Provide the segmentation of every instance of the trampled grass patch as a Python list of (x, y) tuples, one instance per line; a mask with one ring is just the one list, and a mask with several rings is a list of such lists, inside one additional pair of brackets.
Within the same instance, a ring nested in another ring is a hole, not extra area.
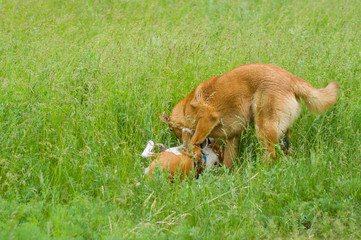
[[(361, 6), (358, 1), (182, 1), (92, 1), (2, 0), (0, 6), (0, 239), (46, 239), (51, 238), (108, 239), (165, 239), (318, 238), (361, 238), (361, 168), (361, 109), (360, 90), (361, 68)], [(292, 127), (293, 153), (290, 157), (280, 154), (276, 164), (271, 168), (265, 167), (260, 147), (252, 127), (242, 136), (241, 145), (234, 169), (228, 170), (223, 168), (202, 174), (198, 180), (190, 179), (172, 184), (160, 175), (151, 182), (142, 179), (143, 170), (150, 163), (139, 156), (149, 139), (171, 146), (179, 144), (174, 136), (157, 118), (158, 113), (169, 113), (174, 105), (207, 78), (222, 74), (240, 65), (253, 62), (270, 63), (280, 66), (320, 88), (332, 81), (340, 82), (338, 103), (326, 113), (314, 116), (304, 106), (300, 116)]]

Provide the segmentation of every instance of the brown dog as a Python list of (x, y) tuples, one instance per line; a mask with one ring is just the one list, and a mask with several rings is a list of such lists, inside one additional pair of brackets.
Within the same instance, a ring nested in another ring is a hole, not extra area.
[(219, 165), (222, 161), (223, 153), (223, 149), (221, 145), (212, 139), (207, 138), (204, 143), (201, 144), (200, 148), (192, 148), (188, 145), (191, 139), (192, 135), (191, 131), (183, 131), (183, 137), (186, 141), (184, 144), (178, 147), (167, 149), (163, 146), (162, 152), (156, 153), (151, 152), (154, 146), (154, 142), (150, 141), (148, 143), (142, 154), (142, 157), (155, 159), (146, 170), (144, 173), (149, 175), (151, 179), (153, 176), (153, 172), (158, 168), (165, 172), (169, 173), (169, 177), (172, 181), (175, 175), (179, 172), (181, 180), (185, 176), (189, 176), (192, 170), (194, 170), (196, 179), (202, 171), (212, 169)]
[(197, 145), (203, 142), (206, 137), (218, 138), (226, 140), (224, 163), (227, 167), (231, 168), (238, 149), (239, 136), (250, 122), (255, 122), (256, 132), (264, 147), (266, 157), (276, 158), (275, 145), (282, 137), (287, 144), (290, 140), (289, 129), (294, 121), (299, 115), (301, 108), (300, 97), (304, 100), (307, 107), (311, 112), (318, 113), (325, 111), (336, 103), (337, 94), (339, 86), (337, 82), (332, 82), (324, 89), (315, 89), (306, 81), (293, 75), (280, 67), (268, 64), (246, 64), (238, 67), (223, 75), (211, 78), (200, 84), (187, 96), (174, 107), (170, 115), (159, 115), (160, 120), (167, 124), (177, 137), (181, 140), (181, 128), (189, 128), (195, 131), (190, 143)]

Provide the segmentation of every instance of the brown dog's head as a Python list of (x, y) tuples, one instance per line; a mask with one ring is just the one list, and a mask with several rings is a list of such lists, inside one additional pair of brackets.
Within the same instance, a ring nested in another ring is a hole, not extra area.
[(170, 114), (171, 115), (163, 114), (159, 114), (158, 117), (161, 121), (161, 122), (165, 123), (181, 142), (183, 142), (182, 137), (182, 130), (184, 127), (189, 128), (194, 128), (196, 127), (192, 125), (195, 123), (194, 118), (197, 114), (196, 108), (193, 105), (194, 100), (192, 100), (194, 96), (195, 92), (194, 90), (191, 94), (183, 99), (174, 106)]
[(159, 119), (168, 126), (180, 141), (182, 141), (181, 137), (182, 129), (189, 128), (196, 131), (195, 135), (193, 136), (192, 143), (198, 145), (202, 143), (206, 137), (210, 135), (212, 131), (220, 122), (220, 116), (216, 109), (210, 100), (212, 98), (212, 94), (207, 91), (203, 89), (202, 85), (199, 85), (195, 90), (177, 104), (175, 106), (172, 110), (170, 115), (163, 114), (159, 115)]

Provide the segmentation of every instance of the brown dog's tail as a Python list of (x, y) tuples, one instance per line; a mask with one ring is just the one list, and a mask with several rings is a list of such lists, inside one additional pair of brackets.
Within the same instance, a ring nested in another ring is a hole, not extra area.
[(308, 109), (313, 113), (320, 113), (325, 111), (336, 103), (337, 96), (339, 85), (337, 82), (331, 82), (326, 88), (318, 89), (314, 88), (307, 82), (301, 78), (295, 77), (295, 84), (293, 87), (295, 94), (303, 99)]

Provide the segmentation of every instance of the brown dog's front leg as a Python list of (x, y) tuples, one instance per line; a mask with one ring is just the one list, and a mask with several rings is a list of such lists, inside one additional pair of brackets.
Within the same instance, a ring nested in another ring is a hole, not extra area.
[(239, 137), (233, 137), (226, 142), (226, 144), (224, 152), (224, 159), (223, 164), (228, 168), (232, 168), (233, 166), (233, 161), (236, 156), (238, 151), (239, 141)]

